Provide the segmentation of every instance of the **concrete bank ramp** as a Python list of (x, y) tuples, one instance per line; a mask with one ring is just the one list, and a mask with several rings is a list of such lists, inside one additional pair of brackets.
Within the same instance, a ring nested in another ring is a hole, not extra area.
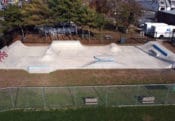
[(143, 45), (139, 46), (136, 46), (143, 51), (151, 56), (152, 56), (163, 61), (167, 62), (171, 64), (175, 63), (175, 54), (162, 45), (160, 42), (156, 41), (153, 41), (149, 42)]

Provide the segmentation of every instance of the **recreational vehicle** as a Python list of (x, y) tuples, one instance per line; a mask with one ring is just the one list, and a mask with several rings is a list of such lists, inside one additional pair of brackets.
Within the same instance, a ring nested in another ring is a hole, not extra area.
[(151, 31), (151, 27), (155, 25), (158, 26), (169, 26), (167, 24), (163, 23), (159, 23), (149, 22), (145, 22), (143, 29), (143, 30), (146, 36), (147, 34), (149, 36)]
[(150, 34), (151, 36), (155, 38), (169, 38), (173, 37), (175, 30), (175, 26), (169, 25), (165, 26), (165, 25), (162, 26), (158, 25), (154, 25), (151, 27)]

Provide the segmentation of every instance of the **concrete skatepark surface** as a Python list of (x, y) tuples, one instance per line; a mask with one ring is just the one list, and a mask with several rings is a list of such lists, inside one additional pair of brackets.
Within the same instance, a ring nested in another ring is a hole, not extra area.
[[(58, 70), (73, 69), (165, 69), (172, 68), (172, 66), (175, 61), (175, 54), (170, 51), (164, 47), (158, 42), (149, 42), (143, 45), (135, 46), (120, 46), (113, 43), (108, 45), (100, 46), (87, 46), (83, 45), (78, 41), (54, 41), (48, 46), (27, 46), (23, 44), (18, 40), (8, 47), (7, 46), (1, 49), (0, 51), (5, 51), (8, 55), (8, 57), (5, 57), (1, 63), (0, 61), (0, 69), (23, 69), (31, 73), (47, 73)], [(157, 46), (167, 53), (167, 57), (153, 47), (153, 44)], [(156, 56), (151, 55), (149, 50), (153, 50), (156, 54)]]

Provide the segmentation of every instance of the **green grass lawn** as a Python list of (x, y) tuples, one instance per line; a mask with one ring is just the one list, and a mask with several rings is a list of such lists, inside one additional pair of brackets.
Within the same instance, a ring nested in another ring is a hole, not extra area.
[(140, 96), (154, 96), (155, 98), (155, 103), (153, 104), (175, 104), (175, 96), (174, 85), (150, 86), (146, 85), (144, 86), (104, 86), (92, 87), (88, 86), (72, 87), (47, 87), (43, 88), (39, 87), (33, 87), (9, 88), (0, 90), (0, 111), (12, 109), (16, 109), (37, 108), (52, 108), (61, 109), (67, 107), (87, 107), (84, 103), (84, 98), (89, 97), (94, 97), (98, 99), (98, 106), (108, 106), (115, 107), (121, 105), (145, 105), (137, 98)]
[(90, 108), (72, 109), (68, 109), (53, 111), (15, 111), (1, 112), (0, 115), (0, 121), (174, 121), (175, 117), (175, 106), (161, 106), (157, 107), (135, 107), (115, 108)]

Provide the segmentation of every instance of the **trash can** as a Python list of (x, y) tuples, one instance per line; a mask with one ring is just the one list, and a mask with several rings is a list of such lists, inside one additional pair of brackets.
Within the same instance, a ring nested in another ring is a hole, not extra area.
[(124, 44), (126, 42), (126, 38), (122, 37), (120, 39), (120, 44)]

